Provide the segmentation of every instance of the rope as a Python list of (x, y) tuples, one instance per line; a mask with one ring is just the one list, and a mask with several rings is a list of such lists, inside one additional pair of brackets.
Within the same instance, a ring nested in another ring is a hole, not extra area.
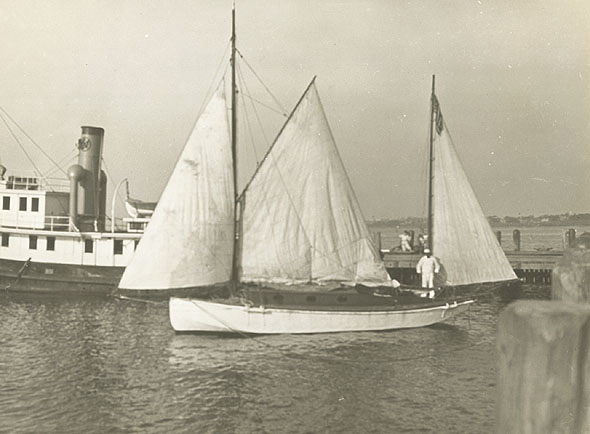
[[(244, 99), (245, 93), (240, 91), (240, 95), (242, 99), (242, 103), (244, 107), (244, 113), (246, 120), (246, 126), (249, 134), (250, 140), (254, 155), (256, 159), (256, 165), (260, 164), (259, 163), (259, 159), (255, 144), (251, 126), (247, 110), (246, 109), (246, 103)], [(242, 73), (240, 68), (237, 68), (238, 75), (238, 79), (242, 88), (247, 89)], [(266, 142), (266, 137), (263, 130), (263, 134)]]
[(21, 267), (17, 273), (17, 278), (13, 281), (8, 283), (6, 287), (3, 290), (8, 291), (10, 287), (18, 282), (21, 278), (24, 273), (24, 272), (28, 267), (30, 264), (31, 260), (30, 256)]
[[(52, 158), (49, 154), (44, 151), (42, 147), (35, 142), (24, 130), (8, 113), (1, 105), (0, 109), (17, 127), (46, 157), (66, 175), (66, 173)], [(34, 166), (35, 165), (23, 148), (23, 151), (27, 157)], [(2, 116), (2, 119), (5, 123), (13, 135), (14, 137), (14, 134)], [(22, 149), (22, 146), (15, 136), (15, 139)]]
[[(16, 142), (19, 146), (27, 158), (34, 168), (36, 174), (40, 177), (42, 177), (42, 176), (41, 172), (25, 149), (21, 142), (18, 139), (16, 135), (4, 117), (0, 113), (0, 117), (11, 134)], [(0, 108), (0, 109), (4, 110), (1, 107)]]
[[(231, 43), (231, 37), (228, 41), (224, 50), (220, 61), (213, 76), (213, 78), (209, 86), (202, 103), (199, 109), (197, 119), (201, 116), (203, 110), (206, 104), (209, 100), (209, 96), (214, 85), (217, 80), (218, 75), (221, 68), (226, 59), (226, 54)], [(223, 75), (224, 76), (227, 69), (227, 64)]]
[(258, 80), (264, 88), (269, 94), (273, 99), (284, 115), (286, 116), (286, 111), (282, 106), (278, 100), (258, 75), (256, 72), (250, 65), (242, 54), (237, 48), (236, 51), (240, 57), (244, 62), (246, 65)]
[(252, 96), (248, 93), (248, 94), (242, 92), (242, 96), (244, 97), (244, 96), (266, 108), (274, 112), (283, 116), (284, 117), (288, 117), (288, 114), (282, 112), (257, 99)]
[(116, 299), (120, 300), (140, 302), (150, 304), (163, 304), (167, 302), (165, 301), (157, 301), (145, 299), (129, 297), (117, 294), (113, 294), (112, 296)]

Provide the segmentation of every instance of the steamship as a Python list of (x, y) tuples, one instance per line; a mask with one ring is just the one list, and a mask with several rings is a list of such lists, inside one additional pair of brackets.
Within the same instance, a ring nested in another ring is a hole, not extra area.
[(101, 169), (104, 129), (97, 127), (81, 126), (81, 135), (77, 142), (78, 154), (77, 164), (72, 165), (67, 172), (69, 180), (51, 182), (44, 178), (12, 174), (2, 167), (0, 171), (0, 193), (2, 204), (0, 211), (0, 291), (75, 293), (104, 295), (112, 293), (116, 288), (125, 267), (131, 259), (149, 219), (149, 212), (142, 214), (131, 200), (125, 205), (135, 213), (124, 219), (124, 228), (116, 228), (113, 219), (109, 227), (105, 227), (106, 205), (106, 173)]

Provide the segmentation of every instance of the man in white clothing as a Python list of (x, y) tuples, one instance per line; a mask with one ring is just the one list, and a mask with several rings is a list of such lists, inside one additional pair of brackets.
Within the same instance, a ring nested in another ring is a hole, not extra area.
[(433, 284), (434, 274), (439, 272), (440, 267), (438, 261), (431, 254), (430, 250), (428, 248), (424, 249), (424, 255), (419, 261), (416, 266), (416, 272), (422, 275), (422, 288), (433, 288)]

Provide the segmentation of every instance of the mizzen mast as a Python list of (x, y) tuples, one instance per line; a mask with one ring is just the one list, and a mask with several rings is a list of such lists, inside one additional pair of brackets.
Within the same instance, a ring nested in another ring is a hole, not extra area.
[(235, 20), (235, 1), (232, 7), (232, 25), (231, 48), (231, 57), (230, 61), (231, 65), (231, 140), (232, 160), (234, 199), (234, 228), (233, 235), (234, 235), (231, 277), (232, 289), (238, 284), (238, 266), (239, 256), (238, 258), (239, 238), (238, 201), (237, 178), (237, 110), (236, 98), (237, 94), (236, 79), (236, 43)]
[(433, 128), (435, 112), (435, 74), (432, 77), (431, 106), (430, 126), (429, 149), (429, 168), (428, 199), (428, 247), (433, 255), (433, 202), (433, 137)]

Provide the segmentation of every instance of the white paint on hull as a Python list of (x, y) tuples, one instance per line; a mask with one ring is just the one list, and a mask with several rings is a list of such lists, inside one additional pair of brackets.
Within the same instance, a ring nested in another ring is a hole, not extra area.
[(336, 311), (306, 310), (253, 307), (210, 302), (196, 299), (170, 297), (169, 314), (172, 327), (176, 332), (218, 332), (260, 334), (301, 334), (358, 331), (375, 331), (422, 327), (447, 320), (466, 310), (474, 300), (469, 300), (407, 310), (351, 311)]

